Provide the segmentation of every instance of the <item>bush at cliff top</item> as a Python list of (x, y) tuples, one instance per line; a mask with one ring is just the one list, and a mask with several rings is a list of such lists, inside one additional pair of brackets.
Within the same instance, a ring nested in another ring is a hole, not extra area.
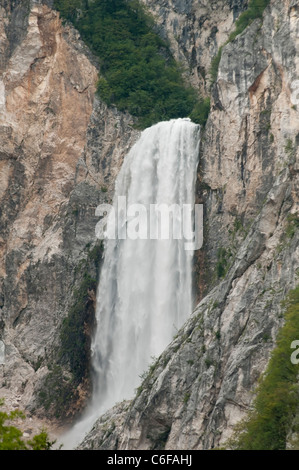
[[(79, 0), (56, 0), (54, 4), (64, 18), (72, 22), (81, 34), (82, 38), (99, 59), (101, 75), (98, 84), (98, 91), (101, 97), (108, 105), (115, 104), (120, 111), (128, 110), (132, 115), (137, 117), (141, 128), (147, 127), (159, 121), (190, 116), (193, 110), (192, 119), (204, 126), (207, 117), (206, 106), (208, 102), (198, 101), (195, 91), (190, 87), (185, 85), (182, 76), (182, 71), (171, 55), (168, 46), (154, 31), (154, 23), (152, 18), (136, 0), (96, 0), (92, 2)], [(198, 111), (201, 104), (205, 105), (203, 111)]]

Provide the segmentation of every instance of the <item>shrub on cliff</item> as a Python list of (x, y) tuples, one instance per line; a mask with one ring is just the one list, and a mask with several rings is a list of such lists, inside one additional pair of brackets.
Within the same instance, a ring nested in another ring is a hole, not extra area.
[(258, 387), (252, 410), (248, 417), (237, 426), (233, 438), (228, 442), (229, 447), (238, 450), (286, 450), (287, 437), (291, 430), (299, 434), (299, 429), (292, 429), (298, 408), (299, 397), (298, 382), (298, 364), (293, 364), (291, 360), (291, 345), (294, 340), (299, 340), (299, 286), (289, 294), (286, 303), (285, 323), (279, 333), (276, 347), (273, 352), (267, 369)]
[(216, 81), (223, 48), (225, 45), (231, 42), (247, 28), (254, 20), (258, 18), (262, 18), (265, 9), (269, 4), (271, 0), (250, 0), (247, 10), (242, 13), (236, 21), (235, 25), (235, 29), (230, 35), (228, 40), (219, 48), (218, 52), (211, 62), (210, 72), (212, 84)]

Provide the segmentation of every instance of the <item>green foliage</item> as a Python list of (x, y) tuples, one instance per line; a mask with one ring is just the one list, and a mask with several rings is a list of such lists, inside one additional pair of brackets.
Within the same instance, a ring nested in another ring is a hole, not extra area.
[(198, 101), (194, 90), (184, 84), (181, 68), (172, 57), (167, 45), (154, 31), (154, 23), (152, 17), (146, 13), (144, 8), (137, 0), (96, 0), (92, 2), (85, 2), (78, 0), (56, 0), (54, 4), (64, 18), (70, 20), (79, 31), (83, 39), (99, 59), (101, 70), (101, 76), (98, 82), (98, 91), (101, 99), (109, 105), (114, 104), (122, 111), (126, 110), (138, 118), (138, 127), (145, 128), (159, 121), (174, 118), (192, 116), (196, 123), (202, 123), (206, 121), (209, 108), (209, 104), (207, 100)]
[[(228, 231), (231, 236), (232, 246), (233, 251), (235, 248), (234, 242), (235, 242), (237, 236), (240, 237), (246, 237), (247, 233), (248, 233), (244, 226), (242, 221), (242, 217), (236, 215), (233, 223), (233, 227), (228, 230)], [(230, 256), (232, 256), (231, 250), (229, 253)]]
[[(17, 410), (15, 410), (9, 413), (4, 412), (0, 411), (0, 450), (26, 450), (26, 444), (22, 439), (23, 433), (16, 427), (11, 425), (10, 422), (12, 422), (19, 418), (24, 419), (24, 414)], [(3, 400), (1, 400), (0, 405), (1, 407), (3, 404)], [(8, 420), (9, 424), (5, 424)]]
[(155, 443), (155, 449), (159, 449), (161, 450), (165, 449), (165, 446), (172, 427), (168, 426), (165, 431), (164, 431), (159, 434)]
[(41, 434), (36, 435), (30, 440), (28, 442), (32, 449), (33, 450), (41, 451), (42, 450), (51, 450), (52, 447), (55, 442), (56, 441), (49, 441), (48, 433), (44, 430), (43, 430), (39, 433)]
[(229, 38), (224, 45), (220, 47), (217, 54), (213, 59), (211, 63), (210, 73), (212, 84), (216, 81), (217, 77), (220, 60), (221, 60), (222, 50), (225, 45), (231, 42), (247, 28), (255, 19), (263, 17), (263, 13), (265, 9), (269, 4), (271, 0), (250, 0), (247, 10), (242, 13), (237, 20), (235, 24), (235, 30), (230, 34)]
[(190, 398), (191, 394), (189, 393), (185, 393), (183, 401), (185, 405), (186, 404), (187, 404)]
[(89, 271), (89, 265), (93, 264), (97, 272), (98, 278), (98, 271), (103, 250), (103, 244), (93, 246), (92, 250), (89, 249), (87, 260), (84, 260), (81, 270), (81, 282), (78, 289), (74, 289), (74, 302), (69, 311), (68, 315), (63, 322), (60, 336), (61, 342), (61, 356), (68, 361), (73, 377), (74, 383), (79, 384), (85, 376), (89, 360), (89, 344), (90, 338), (87, 332), (87, 328), (92, 322), (90, 307), (92, 302), (91, 294), (96, 292), (97, 284), (97, 280), (90, 276)]
[(62, 367), (56, 364), (47, 376), (42, 389), (39, 393), (39, 401), (43, 406), (46, 411), (50, 411), (52, 406), (56, 418), (58, 419), (65, 416), (69, 403), (74, 402), (78, 398), (76, 390), (76, 385), (72, 377), (67, 377), (64, 375)]
[[(236, 427), (234, 436), (228, 443), (229, 448), (240, 450), (285, 450), (287, 435), (291, 430), (298, 406), (299, 393), (298, 386), (298, 365), (292, 364), (290, 357), (292, 352), (291, 347), (291, 343), (295, 340), (299, 339), (299, 286), (289, 293), (286, 303), (285, 323), (278, 336), (276, 347), (273, 352), (266, 371), (258, 387), (256, 397), (254, 401), (253, 409), (249, 416)], [(296, 433), (299, 429), (294, 429)]]
[(236, 37), (244, 31), (254, 20), (258, 18), (262, 18), (264, 10), (270, 2), (270, 0), (251, 0), (249, 4), (248, 9), (240, 15), (235, 24), (235, 31), (230, 34), (229, 38), (229, 42), (233, 41)]
[(289, 159), (289, 161), (293, 160), (296, 154), (296, 147), (293, 143), (291, 139), (288, 139), (285, 148), (285, 152), (287, 155)]
[(241, 219), (237, 217), (236, 217), (234, 221), (234, 232), (238, 232), (238, 231), (243, 229), (243, 225)]
[(62, 16), (72, 20), (76, 18), (78, 13), (78, 9), (80, 8), (81, 4), (81, 0), (55, 0), (55, 8), (60, 11)]
[(223, 278), (227, 272), (229, 267), (229, 259), (232, 255), (230, 251), (223, 247), (218, 248), (217, 257), (217, 262), (216, 269), (218, 278)]
[(159, 364), (159, 359), (154, 356), (152, 356), (151, 359), (152, 362), (148, 365), (148, 369), (142, 372), (139, 376), (140, 377), (142, 381), (148, 380), (152, 376)]
[(222, 331), (218, 330), (215, 332), (215, 336), (217, 340), (220, 340), (221, 338), (221, 332)]
[[(90, 371), (90, 349), (91, 331), (94, 319), (94, 301), (103, 249), (103, 244), (96, 245), (91, 249), (90, 244), (87, 244), (88, 254), (87, 258), (80, 261), (78, 264), (77, 276), (80, 276), (81, 281), (78, 288), (73, 291), (74, 301), (66, 317), (63, 321), (60, 334), (60, 347), (57, 354), (57, 363), (49, 365), (50, 372), (45, 379), (42, 387), (39, 393), (39, 404), (44, 406), (45, 410), (55, 414), (57, 418), (65, 417), (68, 410), (68, 406), (79, 398), (77, 388), (86, 378), (88, 382)], [(90, 274), (91, 269), (96, 272), (95, 280)], [(69, 373), (65, 374), (65, 366), (67, 363), (69, 367)]]
[(289, 138), (285, 147), (286, 152), (289, 153), (293, 151), (293, 146), (291, 138), (290, 140)]
[[(49, 441), (48, 433), (43, 429), (40, 434), (35, 435), (32, 439), (26, 442), (23, 438), (23, 432), (17, 427), (12, 425), (12, 421), (13, 422), (18, 419), (25, 419), (25, 414), (18, 410), (14, 410), (9, 413), (4, 412), (0, 412), (0, 450), (50, 450), (55, 442), (53, 441)], [(0, 400), (0, 407), (4, 404), (3, 400)]]
[(297, 214), (290, 214), (287, 216), (287, 220), (286, 233), (287, 238), (292, 239), (299, 228), (299, 215)]
[(213, 367), (215, 364), (213, 360), (208, 357), (208, 358), (205, 359), (205, 364), (208, 370), (212, 365)]
[(92, 278), (86, 273), (84, 273), (84, 277), (78, 290), (75, 291), (75, 302), (71, 308), (68, 315), (64, 320), (61, 332), (62, 355), (67, 357), (71, 369), (74, 377), (75, 382), (79, 383), (84, 376), (85, 375), (88, 351), (88, 339), (85, 332), (86, 316), (84, 313), (89, 300), (89, 291), (96, 291), (96, 280)]
[(215, 57), (212, 59), (211, 64), (210, 70), (211, 80), (213, 84), (215, 82), (217, 78), (220, 61), (221, 60), (222, 50), (224, 46), (221, 46), (218, 51)]
[(164, 430), (160, 432), (157, 434), (152, 431), (151, 432), (151, 433), (146, 436), (151, 442), (152, 443), (151, 448), (151, 450), (164, 450), (170, 433), (171, 431), (171, 426), (167, 425), (163, 425), (165, 426)]
[(208, 96), (207, 98), (201, 99), (199, 101), (195, 106), (193, 110), (190, 115), (190, 119), (195, 123), (199, 124), (204, 127), (208, 118), (210, 110), (210, 99)]

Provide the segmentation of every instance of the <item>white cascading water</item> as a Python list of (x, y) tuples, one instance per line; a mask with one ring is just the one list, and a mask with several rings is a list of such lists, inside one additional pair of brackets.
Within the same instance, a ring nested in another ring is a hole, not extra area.
[[(140, 375), (147, 369), (153, 358), (160, 355), (192, 311), (192, 250), (186, 250), (186, 239), (151, 239), (148, 232), (144, 239), (132, 239), (127, 237), (105, 240), (105, 256), (100, 278), (97, 295), (97, 327), (92, 346), (95, 377), (93, 399), (85, 418), (73, 428), (64, 444), (70, 447), (77, 445), (96, 419), (117, 402), (133, 397), (135, 389), (141, 384)], [(197, 170), (200, 127), (187, 119), (177, 119), (159, 123), (143, 131), (140, 138), (125, 158), (122, 168), (117, 179), (113, 206), (117, 215), (119, 198), (126, 199), (127, 208), (134, 204), (140, 204), (148, 210), (151, 204), (177, 205), (182, 208), (185, 203), (194, 206), (195, 182)], [(178, 224), (182, 226), (181, 216), (177, 213), (169, 224), (174, 227)], [(151, 230), (156, 222), (152, 220)]]

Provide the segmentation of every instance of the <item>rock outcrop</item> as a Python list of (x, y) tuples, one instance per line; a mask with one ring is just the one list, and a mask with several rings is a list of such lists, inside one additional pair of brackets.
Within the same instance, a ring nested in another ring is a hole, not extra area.
[[(169, 40), (173, 53), (186, 67), (186, 77), (204, 94), (211, 94), (211, 111), (202, 139), (196, 195), (198, 201), (204, 204), (204, 246), (196, 256), (194, 270), (199, 303), (190, 318), (169, 346), (151, 367), (134, 400), (117, 405), (101, 417), (79, 448), (88, 449), (210, 449), (221, 445), (229, 436), (234, 426), (248, 411), (258, 379), (265, 369), (283, 319), (281, 302), (298, 281), (299, 269), (298, 233), (294, 221), (298, 219), (298, 164), (299, 120), (298, 108), (299, 42), (299, 8), (296, 0), (271, 0), (262, 20), (255, 20), (238, 37), (223, 48), (217, 79), (210, 91), (209, 71), (212, 58), (227, 40), (238, 15), (247, 8), (249, 2), (238, 0), (189, 1), (141, 0), (156, 17), (158, 32)], [(73, 28), (62, 23), (51, 1), (1, 1), (0, 17), (0, 340), (5, 346), (5, 362), (0, 367), (0, 397), (6, 397), (6, 406), (23, 408), (39, 421), (47, 417), (51, 427), (55, 412), (45, 400), (45, 385), (58, 363), (62, 379), (67, 382), (71, 373), (68, 361), (60, 357), (60, 333), (85, 275), (97, 278), (101, 254), (94, 262), (96, 206), (112, 199), (115, 180), (124, 157), (139, 135), (130, 116), (103, 104), (95, 93), (99, 65)], [(66, 409), (66, 418), (82, 411), (90, 386), (87, 374), (78, 386), (77, 394)], [(86, 304), (92, 322), (95, 292), (88, 291)]]
[(200, 94), (205, 94), (209, 92), (208, 88), (209, 82), (208, 78), (211, 60), (216, 54), (220, 46), (225, 43), (233, 29), (235, 21), (238, 17), (248, 6), (248, 0), (189, 0), (187, 1), (175, 0), (164, 1), (160, 0), (141, 0), (146, 7), (153, 16), (155, 20), (157, 31), (168, 43), (174, 56), (183, 66), (185, 70), (185, 76), (195, 88), (199, 88)]
[[(281, 302), (298, 282), (299, 256), (298, 231), (292, 226), (294, 218), (298, 221), (298, 164), (299, 114), (294, 98), (294, 89), (299, 70), (298, 55), (298, 3), (293, 1), (282, 2), (272, 1), (265, 11), (263, 21), (257, 19), (240, 35), (223, 49), (217, 80), (212, 89), (212, 108), (203, 137), (197, 192), (198, 200), (205, 206), (204, 246), (200, 258), (202, 268), (198, 281), (202, 299), (189, 320), (159, 359), (154, 363), (132, 402), (120, 404), (99, 420), (79, 448), (122, 449), (211, 449), (222, 445), (230, 435), (234, 426), (249, 410), (258, 380), (265, 369), (279, 329), (283, 323), (283, 309)], [(178, 13), (188, 21), (188, 11), (178, 12), (179, 4), (174, 14), (167, 1), (162, 25), (170, 24)], [(166, 2), (146, 2), (161, 12)]]
[[(101, 103), (95, 93), (98, 74), (98, 64), (75, 30), (69, 26), (62, 26), (58, 13), (42, 2), (28, 1), (0, 2), (0, 50), (1, 54), (0, 97), (0, 215), (0, 339), (5, 345), (5, 364), (0, 366), (0, 396), (5, 398), (7, 407), (18, 407), (32, 411), (40, 407), (39, 394), (50, 368), (57, 360), (61, 325), (76, 297), (76, 289), (83, 275), (80, 268), (96, 243), (95, 228), (98, 219), (95, 215), (95, 209), (100, 203), (110, 201), (113, 194), (115, 177), (128, 150), (139, 133), (132, 128), (133, 121), (131, 117)], [(89, 263), (88, 274), (96, 278), (96, 267)]]

